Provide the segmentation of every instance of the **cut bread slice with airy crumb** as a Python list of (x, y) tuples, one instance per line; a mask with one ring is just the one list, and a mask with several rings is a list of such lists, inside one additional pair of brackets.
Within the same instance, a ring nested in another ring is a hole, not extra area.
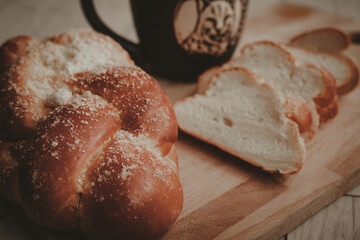
[(350, 45), (350, 36), (344, 32), (338, 29), (334, 28), (321, 28), (302, 33), (294, 37), (289, 41), (288, 45), (290, 46), (297, 47), (320, 53), (329, 53), (337, 56), (345, 61), (351, 69), (351, 76), (347, 84), (343, 84), (341, 87), (337, 86), (337, 94), (344, 94), (350, 91), (356, 87), (359, 81), (359, 71), (358, 67), (351, 58), (345, 55), (343, 51), (347, 49)]
[(293, 55), (296, 60), (301, 62), (305, 64), (312, 64), (316, 66), (321, 67), (328, 71), (334, 78), (336, 82), (336, 89), (342, 89), (346, 85), (348, 85), (351, 79), (352, 75), (351, 67), (343, 58), (336, 55), (325, 53), (318, 53), (307, 50), (302, 48), (286, 46), (282, 46), (289, 52)]
[(283, 174), (295, 173), (301, 168), (305, 150), (303, 140), (300, 136), (297, 124), (286, 117), (286, 108), (280, 95), (258, 77), (242, 68), (232, 68), (219, 71), (211, 77), (207, 89), (203, 92), (176, 102), (174, 106), (180, 129), (196, 137), (212, 144), (242, 159), (271, 172), (278, 171)]
[[(206, 88), (207, 83), (212, 75), (224, 68), (229, 68), (235, 66), (246, 68), (258, 75), (264, 78), (267, 83), (277, 90), (287, 98), (297, 98), (306, 101), (311, 112), (310, 119), (307, 119), (308, 113), (304, 112), (305, 116), (299, 119), (306, 119), (305, 123), (297, 121), (301, 129), (301, 133), (306, 141), (310, 140), (317, 131), (319, 123), (319, 119), (318, 112), (322, 113), (321, 120), (326, 121), (328, 116), (333, 116), (334, 114), (323, 113), (323, 111), (316, 110), (325, 108), (334, 101), (335, 95), (335, 81), (330, 74), (312, 65), (296, 65), (294, 59), (291, 54), (278, 45), (272, 42), (263, 41), (247, 45), (243, 48), (241, 56), (220, 67), (209, 70), (200, 76), (197, 88), (199, 92)], [(330, 111), (337, 113), (337, 108)]]

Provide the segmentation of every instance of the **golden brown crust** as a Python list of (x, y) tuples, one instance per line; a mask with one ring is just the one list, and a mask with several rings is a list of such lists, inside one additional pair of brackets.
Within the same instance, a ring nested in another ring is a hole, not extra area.
[[(81, 221), (81, 227), (85, 235), (89, 239), (111, 239), (116, 236), (120, 239), (152, 239), (160, 237), (169, 227), (169, 222), (174, 222), (179, 214), (182, 206), (182, 194), (181, 185), (177, 173), (173, 171), (169, 171), (166, 165), (152, 153), (147, 150), (145, 146), (140, 145), (136, 142), (126, 136), (117, 135), (104, 151), (97, 157), (98, 161), (90, 166), (89, 165), (88, 173), (85, 178), (89, 183), (82, 193), (82, 200), (81, 204), (83, 221)], [(116, 181), (119, 177), (118, 172), (123, 173), (126, 168), (132, 175), (120, 175), (121, 181)], [(155, 172), (151, 172), (147, 169), (154, 169), (158, 170)], [(157, 173), (161, 173), (160, 177), (154, 177)], [(115, 158), (120, 161), (108, 161)], [(101, 173), (110, 173), (105, 175)], [(136, 157), (132, 156), (136, 153)]]
[(163, 89), (159, 86), (155, 80), (139, 68), (135, 67), (120, 67), (109, 69), (104, 73), (98, 75), (91, 73), (82, 73), (76, 74), (74, 79), (72, 79), (70, 84), (83, 91), (87, 90), (104, 98), (111, 103), (121, 111), (120, 116), (122, 120), (122, 128), (130, 132), (138, 134), (145, 133), (158, 142), (162, 150), (164, 155), (167, 155), (171, 148), (173, 143), (177, 138), (177, 124), (175, 114), (170, 101)]
[(348, 84), (344, 85), (337, 89), (337, 93), (340, 95), (346, 94), (352, 90), (358, 85), (360, 76), (359, 71), (359, 69), (356, 63), (349, 57), (342, 54), (337, 57), (344, 59), (343, 60), (347, 62), (350, 67), (351, 71), (351, 76), (349, 80)]
[(77, 224), (79, 216), (78, 212), (79, 194), (80, 187), (78, 182), (82, 171), (86, 170), (87, 163), (100, 147), (119, 129), (120, 121), (118, 110), (101, 99), (89, 98), (82, 98), (70, 104), (62, 106), (57, 108), (34, 128), (30, 137), (26, 139), (26, 143), (22, 143), (21, 152), (21, 164), (18, 170), (20, 178), (21, 194), (21, 204), (25, 209), (29, 217), (34, 221), (44, 226), (64, 230), (74, 230), (78, 227)]
[(224, 68), (221, 66), (216, 66), (218, 67), (214, 67), (207, 70), (199, 76), (196, 86), (196, 93), (203, 93), (206, 89), (210, 78), (215, 74), (221, 71)]
[[(270, 45), (277, 48), (283, 52), (287, 56), (288, 60), (294, 64), (295, 64), (295, 60), (293, 56), (287, 51), (278, 44), (275, 43), (270, 41), (267, 41), (263, 40), (265, 41), (260, 41), (252, 43), (250, 43), (246, 45), (241, 49), (241, 53), (244, 54), (244, 53), (247, 48), (251, 48), (255, 45), (259, 45), (263, 44)], [(230, 64), (232, 61), (236, 61), (236, 59), (234, 59), (229, 62)]]
[(323, 82), (323, 87), (324, 85), (323, 91), (313, 98), (314, 101), (319, 108), (324, 107), (326, 107), (333, 102), (334, 98), (336, 97), (336, 93), (335, 80), (331, 74), (326, 70), (323, 68), (315, 66), (316, 65), (307, 64), (306, 67), (315, 69), (321, 73)]
[[(291, 103), (286, 100), (287, 102), (286, 106), (288, 111), (287, 116), (292, 120), (299, 124), (300, 133), (304, 138), (305, 142), (311, 140), (315, 134), (317, 130), (318, 124), (313, 115), (309, 105), (305, 101), (297, 100), (292, 98)], [(331, 103), (335, 97), (335, 80), (328, 72), (321, 69), (313, 65), (308, 65), (307, 67), (315, 69), (322, 74), (322, 78), (323, 92), (321, 93), (313, 99), (317, 106), (315, 107), (318, 109), (327, 107), (327, 105)], [(235, 65), (238, 60), (242, 58), (242, 56), (234, 59), (220, 67), (215, 67), (208, 70), (201, 75), (198, 80), (197, 87), (197, 92), (204, 92), (207, 84), (203, 82), (208, 82), (210, 78), (219, 72), (225, 67), (230, 66), (234, 63)], [(279, 45), (273, 42), (269, 41), (258, 41), (260, 42), (251, 43), (244, 46), (241, 50), (242, 55), (247, 48), (252, 48), (256, 44), (265, 44), (270, 45), (279, 49), (286, 55), (289, 61), (293, 64), (295, 64), (295, 60), (291, 54)]]
[(333, 100), (333, 102), (328, 105), (328, 106), (320, 108), (317, 108), (317, 110), (320, 116), (320, 119), (321, 123), (325, 123), (330, 120), (334, 118), (337, 115), (338, 111), (338, 100), (336, 96)]
[[(39, 44), (42, 40), (29, 36), (19, 36), (10, 39), (3, 44), (0, 48), (0, 89), (9, 89), (9, 95), (3, 91), (0, 93), (1, 97), (0, 105), (0, 118), (4, 118), (2, 116), (9, 116), (1, 124), (0, 131), (1, 139), (7, 139), (5, 140), (13, 139), (17, 138), (17, 134), (12, 135), (12, 130), (17, 133), (22, 131), (27, 132), (26, 127), (22, 129), (22, 126), (29, 126), (34, 127), (34, 125), (25, 115), (27, 114), (22, 114), (22, 118), (14, 118), (14, 110), (18, 107), (10, 107), (10, 104), (6, 104), (14, 101), (14, 96), (16, 99), (16, 94), (9, 84), (7, 74), (11, 75), (10, 78), (17, 78), (17, 73), (12, 72), (8, 70), (12, 64), (16, 62), (19, 58), (24, 55), (32, 48)], [(31, 106), (35, 100), (30, 97), (23, 101), (27, 104)], [(44, 109), (39, 109), (40, 112)]]
[[(285, 116), (291, 120), (298, 124), (299, 131), (305, 142), (311, 140), (315, 134), (317, 129), (313, 127), (315, 126), (313, 117), (312, 112), (308, 104), (305, 100), (298, 98), (287, 98), (284, 103), (286, 110)], [(219, 75), (225, 69), (221, 67), (215, 67), (208, 70), (201, 75), (198, 80), (196, 92), (202, 94), (209, 88), (211, 83), (211, 79)], [(246, 69), (241, 67), (236, 69), (241, 69), (245, 71), (258, 80), (260, 77)], [(206, 87), (204, 83), (204, 82), (206, 82)]]
[(40, 40), (30, 36), (19, 36), (10, 39), (3, 44), (0, 48), (0, 74), (4, 71), (22, 55), (23, 55), (40, 42)]
[[(333, 101), (337, 101), (338, 100), (334, 100), (336, 96), (336, 85), (335, 80), (331, 74), (326, 70), (322, 68), (315, 66), (311, 64), (307, 64), (306, 67), (315, 69), (321, 73), (322, 77), (323, 84), (322, 85), (324, 86), (323, 91), (313, 98), (313, 99), (316, 104), (316, 108), (321, 110), (323, 108), (327, 108), (329, 104), (333, 104)], [(287, 55), (289, 61), (290, 61), (294, 64), (295, 64), (295, 60), (293, 56), (287, 51), (279, 45), (269, 41), (261, 41), (255, 43), (249, 44), (243, 47), (241, 51), (244, 52), (246, 48), (251, 47), (256, 44), (267, 44), (276, 47), (282, 51)], [(326, 116), (328, 117), (333, 116), (334, 118), (336, 114), (334, 115), (330, 114)], [(319, 112), (320, 120), (321, 122), (321, 115)], [(302, 125), (306, 127), (306, 124)], [(311, 135), (310, 133), (309, 136)]]
[[(315, 69), (321, 73), (324, 87), (322, 92), (317, 95), (314, 99), (315, 103), (320, 106), (320, 107), (329, 105), (332, 102), (336, 95), (335, 79), (333, 77), (329, 72), (321, 68), (311, 64), (307, 64), (306, 67)], [(287, 51), (279, 45), (272, 42), (266, 41), (260, 41), (243, 47), (241, 51), (244, 52), (246, 47), (250, 47), (256, 44), (268, 44), (278, 48), (286, 54), (288, 58), (288, 60), (295, 64), (295, 60), (293, 56)]]
[[(336, 95), (335, 79), (333, 77), (329, 72), (319, 67), (309, 64), (307, 64), (306, 67), (315, 69), (321, 73), (324, 89), (323, 87), (323, 92), (320, 93), (315, 97), (313, 99), (316, 104), (319, 108), (329, 106), (327, 105), (331, 104)], [(269, 41), (261, 41), (255, 43), (249, 44), (243, 47), (241, 51), (244, 52), (246, 48), (251, 47), (256, 44), (267, 44), (275, 47), (279, 49), (285, 53), (288, 58), (288, 60), (294, 64), (295, 64), (295, 60), (293, 56), (287, 51), (279, 45)]]
[[(207, 84), (204, 84), (204, 81), (209, 81), (210, 78), (216, 73), (223, 70), (224, 68), (228, 68), (228, 66), (232, 66), (234, 63), (236, 66), (236, 62), (240, 59), (244, 57), (240, 56), (239, 57), (231, 59), (230, 61), (226, 63), (221, 66), (217, 66), (209, 69), (200, 75), (196, 86), (196, 92), (199, 93), (204, 92)], [(294, 64), (295, 64), (295, 60), (292, 55), (276, 43), (269, 41), (260, 41), (253, 43), (249, 43), (242, 47), (240, 51), (241, 51), (241, 54), (244, 54), (244, 52), (247, 48), (251, 48), (256, 44), (265, 44), (270, 45), (279, 49), (285, 53), (288, 58), (288, 60)]]
[(0, 76), (1, 80), (0, 103), (0, 118), (1, 122), (0, 129), (0, 138), (4, 140), (11, 141), (18, 140), (26, 135), (31, 129), (35, 127), (38, 120), (43, 116), (45, 116), (49, 113), (50, 109), (45, 106), (45, 100), (40, 97), (31, 89), (26, 86), (26, 78), (23, 71), (27, 67), (20, 64), (15, 63), (3, 74)]
[[(119, 65), (124, 64), (132, 65), (133, 63), (128, 54), (124, 49), (113, 40), (101, 34), (91, 31), (79, 30), (52, 37), (37, 44), (31, 51), (19, 56), (19, 58), (1, 75), (0, 88), (0, 118), (2, 123), (0, 127), (1, 138), (7, 140), (13, 141), (24, 137), (34, 127), (40, 119), (48, 114), (51, 109), (46, 104), (46, 95), (48, 95), (57, 88), (66, 86), (65, 79), (71, 78), (71, 74), (63, 70), (66, 60), (60, 58), (68, 57), (70, 61), (74, 56), (71, 47), (68, 45), (74, 41), (88, 38), (92, 40), (97, 39), (100, 43), (95, 47), (110, 49), (114, 53), (126, 60), (125, 62), (118, 62)], [(63, 46), (63, 49), (70, 48), (67, 50), (56, 54), (54, 43)], [(43, 91), (40, 86), (45, 86)]]
[[(2, 195), (22, 206), (32, 220), (44, 226), (62, 230), (79, 230), (90, 239), (115, 239), (119, 238), (134, 239), (152, 239), (161, 236), (176, 219), (182, 209), (183, 193), (179, 178), (177, 156), (174, 143), (177, 138), (177, 124), (175, 114), (169, 99), (156, 81), (142, 70), (134, 65), (128, 54), (121, 47), (108, 37), (90, 31), (80, 31), (76, 37), (84, 39), (88, 36), (94, 39), (102, 39), (102, 47), (111, 49), (115, 56), (108, 56), (119, 66), (100, 66), (100, 72), (96, 69), (92, 71), (69, 72), (65, 60), (58, 57), (64, 53), (73, 58), (71, 50), (51, 55), (45, 55), (55, 49), (54, 44), (61, 45), (61, 49), (70, 48), (75, 33), (60, 35), (50, 38), (19, 57), (3, 74), (0, 95), (1, 138), (14, 141), (14, 143), (0, 142), (0, 191)], [(54, 105), (48, 104), (48, 98), (59, 89), (65, 89), (64, 95), (59, 95), (60, 100)], [(68, 95), (67, 101), (61, 104), (61, 98)], [(44, 63), (39, 55), (50, 58)], [(35, 84), (33, 77), (34, 67), (36, 71)]]
[[(20, 180), (20, 188), (21, 198), (19, 202), (25, 209), (32, 220), (44, 226), (57, 229), (68, 230), (80, 229), (90, 239), (96, 238), (111, 239), (115, 236), (130, 239), (143, 239), (145, 235), (152, 238), (162, 235), (174, 221), (180, 212), (182, 204), (182, 190), (178, 175), (177, 156), (174, 147), (168, 159), (163, 157), (159, 150), (151, 150), (155, 147), (143, 142), (134, 135), (121, 129), (119, 111), (111, 104), (101, 98), (81, 97), (68, 104), (57, 108), (33, 130), (31, 136), (18, 146), (21, 150), (21, 164), (18, 169)], [(136, 231), (141, 226), (142, 231)]]
[(324, 123), (333, 118), (337, 115), (338, 104), (336, 103), (338, 102), (336, 94), (335, 80), (331, 74), (326, 70), (322, 68), (314, 66), (315, 65), (306, 65), (310, 68), (314, 68), (321, 72), (322, 76), (322, 78), (324, 81), (324, 91), (320, 94), (313, 98), (313, 99), (316, 104), (316, 109), (318, 114), (319, 114), (321, 124), (322, 123)]
[[(323, 91), (313, 98), (314, 101), (317, 109), (325, 108), (334, 101), (334, 99), (336, 96), (336, 89), (335, 80), (333, 77), (329, 72), (322, 68), (315, 66), (311, 64), (307, 64), (306, 67), (314, 69), (321, 73), (321, 77), (323, 87), (324, 85)], [(269, 41), (261, 41), (255, 43), (249, 44), (243, 47), (241, 51), (244, 52), (246, 47), (251, 47), (256, 44), (268, 44), (278, 48), (286, 54), (288, 58), (288, 60), (292, 62), (292, 64), (295, 64), (295, 60), (293, 56), (287, 51), (279, 45)], [(302, 124), (304, 128), (307, 124), (303, 122)], [(309, 132), (313, 132), (310, 127)], [(303, 117), (304, 120), (307, 117)], [(309, 123), (309, 120), (305, 122)], [(321, 119), (321, 115), (319, 114), (319, 115)], [(311, 134), (308, 135), (311, 136)]]
[[(336, 90), (339, 95), (343, 90), (341, 89), (346, 88), (347, 88), (352, 85), (354, 85), (350, 82), (355, 80), (353, 78), (354, 75), (352, 67), (353, 64), (354, 66), (354, 62), (352, 65), (346, 58), (348, 57), (337, 55), (339, 54), (320, 52), (322, 53), (316, 53), (308, 49), (294, 46), (291, 46), (289, 43), (288, 46), (294, 49), (299, 49), (303, 51), (307, 52), (311, 54), (319, 54), (332, 57), (332, 58), (336, 58), (337, 60), (342, 62), (346, 65), (348, 70), (348, 74), (345, 81), (340, 85), (337, 85), (336, 83)], [(329, 71), (328, 71), (329, 73), (331, 72)]]
[[(331, 55), (339, 58), (346, 62), (349, 66), (351, 70), (350, 76), (348, 81), (344, 84), (340, 86), (337, 86), (337, 93), (341, 95), (349, 92), (356, 87), (359, 81), (359, 70), (357, 65), (347, 56), (341, 53), (350, 46), (351, 42), (349, 35), (339, 29), (333, 28), (322, 28), (308, 31), (298, 35), (294, 37), (287, 43), (291, 46), (299, 47), (314, 52), (318, 52)], [(313, 43), (318, 40), (324, 43), (329, 42), (329, 38), (322, 38), (324, 37), (317, 38), (316, 35), (318, 33), (324, 33), (333, 35), (333, 39), (334, 38), (342, 39), (336, 44), (329, 45), (325, 44), (319, 44), (323, 47), (315, 46)], [(308, 41), (302, 43), (302, 41), (308, 39)]]
[(309, 141), (310, 140), (314, 137), (316, 130), (317, 129), (312, 129), (313, 124), (314, 126), (313, 120), (314, 122), (313, 116), (308, 104), (302, 99), (298, 98), (289, 98), (285, 100), (284, 106), (286, 110), (285, 116), (296, 123), (297, 123), (298, 127), (299, 127), (299, 131), (305, 142)]
[[(355, 80), (354, 75), (355, 73), (353, 67), (354, 63), (352, 64), (344, 57), (338, 55), (327, 53), (321, 53), (323, 54), (331, 56), (338, 59), (340, 61), (341, 61), (347, 65), (347, 70), (348, 68), (349, 73), (346, 79), (343, 84), (339, 85), (336, 85), (336, 93), (339, 94), (343, 94), (341, 93), (345, 91), (345, 87), (347, 89), (352, 89), (356, 86), (356, 84), (354, 85)], [(351, 90), (347, 90), (349, 91)], [(355, 66), (356, 68), (356, 65)]]

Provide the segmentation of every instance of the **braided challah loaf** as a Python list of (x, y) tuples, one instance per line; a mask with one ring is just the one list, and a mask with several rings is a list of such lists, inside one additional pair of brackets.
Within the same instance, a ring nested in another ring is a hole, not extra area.
[(44, 40), (40, 40), (29, 37), (19, 37), (10, 40), (0, 48), (1, 68), (3, 72), (1, 77), (0, 110), (1, 137), (3, 141), (0, 146), (0, 190), (3, 195), (24, 208), (30, 219), (44, 226), (62, 230), (80, 230), (88, 239), (151, 239), (161, 236), (176, 219), (182, 209), (183, 193), (178, 174), (177, 156), (174, 143), (177, 138), (177, 124), (174, 112), (168, 97), (155, 80), (138, 67), (134, 65), (127, 52), (111, 39), (95, 32), (83, 30), (76, 30)]

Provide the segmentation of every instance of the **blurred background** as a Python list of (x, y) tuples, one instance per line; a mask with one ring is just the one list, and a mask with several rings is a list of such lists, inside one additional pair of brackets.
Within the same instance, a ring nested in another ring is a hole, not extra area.
[[(20, 35), (33, 35), (35, 31), (38, 37), (45, 37), (57, 33), (67, 31), (71, 28), (90, 27), (82, 13), (79, 1), (73, 0), (0, 0), (0, 24), (2, 31), (0, 31), (0, 42), (3, 42), (12, 36)], [(251, 16), (252, 11), (258, 11), (260, 7), (265, 10), (270, 5), (276, 3), (293, 3), (300, 4), (346, 17), (360, 20), (360, 0), (265, 0), (249, 0), (249, 10), (248, 15)], [(130, 40), (137, 41), (137, 38), (132, 20), (129, 0), (94, 0), (96, 8), (105, 23), (117, 32), (126, 37)], [(119, 9), (130, 9), (127, 11), (123, 11), (119, 14)], [(35, 14), (38, 18), (32, 18)], [(54, 28), (57, 24), (59, 26)]]

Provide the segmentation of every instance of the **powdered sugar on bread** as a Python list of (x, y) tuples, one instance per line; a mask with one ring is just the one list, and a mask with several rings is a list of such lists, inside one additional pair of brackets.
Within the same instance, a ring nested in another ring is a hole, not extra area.
[[(0, 185), (1, 193), (22, 207), (31, 219), (41, 225), (60, 230), (80, 230), (86, 237), (99, 239), (106, 235), (113, 239), (136, 236), (137, 240), (162, 235), (176, 219), (182, 208), (183, 195), (178, 173), (177, 155), (174, 144), (177, 138), (177, 122), (169, 98), (156, 81), (140, 68), (134, 65), (127, 52), (113, 40), (98, 33), (85, 30), (75, 30), (39, 42), (34, 46), (18, 53), (18, 57), (2, 76), (2, 88), (0, 92), (0, 102), (1, 138), (14, 143), (0, 143), (0, 156), (9, 156), (7, 159), (0, 157)], [(10, 148), (14, 154), (10, 156)]]
[[(38, 121), (49, 112), (50, 105), (46, 104), (46, 101), (51, 98), (52, 93), (58, 89), (68, 89), (72, 92), (76, 92), (69, 80), (75, 73), (87, 71), (97, 74), (106, 72), (109, 66), (133, 66), (133, 62), (126, 51), (112, 39), (101, 34), (88, 30), (72, 30), (72, 31), (41, 41), (32, 47), (30, 51), (20, 56), (14, 63), (2, 76), (4, 84), (3, 90), (0, 94), (2, 99), (8, 99), (2, 105), (7, 105), (1, 114), (11, 116), (13, 122), (18, 124), (17, 128), (30, 129), (35, 126)], [(11, 123), (6, 123), (4, 127), (6, 132), (9, 131)]]

